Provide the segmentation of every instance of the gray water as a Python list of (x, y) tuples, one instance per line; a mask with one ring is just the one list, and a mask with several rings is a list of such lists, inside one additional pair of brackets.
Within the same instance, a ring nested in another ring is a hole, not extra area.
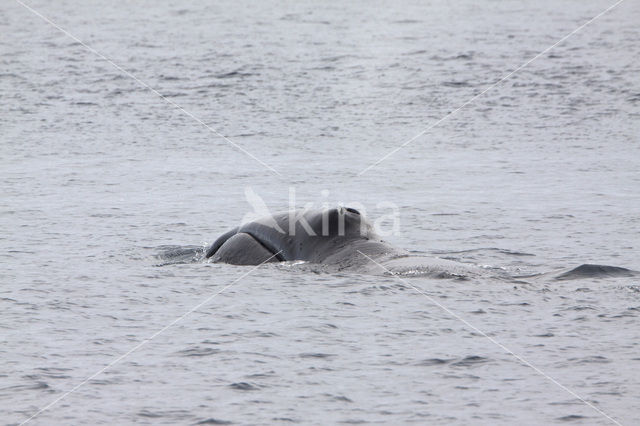
[(205, 246), (252, 211), (244, 191), (259, 195), (273, 212), (288, 210), (292, 191), (299, 206), (360, 202), (373, 220), (397, 205), (401, 226), (387, 240), (398, 247), (520, 275), (548, 272), (592, 262), (639, 270), (640, 222), (640, 2), (625, 1), (365, 173), (360, 172), (613, 4), (605, 1), (415, 2), (215, 2), (29, 2), (42, 14), (277, 171), (279, 176), (15, 1), (0, 3), (0, 278), (0, 417), (4, 424), (20, 424), (45, 407), (29, 424), (269, 424), (273, 423), (494, 424), (637, 424), (640, 419), (640, 281), (634, 277), (511, 284), (487, 278), (464, 281), (311, 272), (293, 265), (243, 267), (202, 262), (159, 266), (157, 255), (170, 246)]

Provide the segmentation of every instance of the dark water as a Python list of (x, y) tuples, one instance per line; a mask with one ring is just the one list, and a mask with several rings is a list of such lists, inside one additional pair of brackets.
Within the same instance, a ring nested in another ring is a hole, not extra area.
[[(188, 263), (160, 266), (156, 255), (168, 246), (205, 246), (253, 210), (244, 193), (257, 194), (273, 212), (287, 209), (294, 191), (298, 206), (360, 202), (374, 220), (397, 206), (400, 228), (386, 239), (398, 247), (520, 275), (542, 273), (594, 262), (640, 270), (637, 254), (640, 243), (640, 5), (627, 0), (364, 174), (357, 174), (612, 4), (607, 2), (403, 2), (399, 3), (231, 2), (31, 2), (32, 7), (275, 170), (279, 176), (13, 0), (0, 3), (0, 278), (0, 417), (5, 424), (19, 424), (204, 301), (198, 308), (33, 419), (32, 424), (126, 423), (232, 424), (308, 423), (529, 424), (552, 423), (612, 424), (611, 420), (570, 393), (568, 389), (621, 424), (636, 424), (640, 416), (640, 281), (632, 277), (540, 281), (519, 286), (488, 278), (464, 281), (415, 278), (406, 283), (390, 277), (312, 272), (294, 265), (270, 265), (255, 270), (227, 265)], [(487, 335), (565, 387), (561, 387), (488, 339)]]

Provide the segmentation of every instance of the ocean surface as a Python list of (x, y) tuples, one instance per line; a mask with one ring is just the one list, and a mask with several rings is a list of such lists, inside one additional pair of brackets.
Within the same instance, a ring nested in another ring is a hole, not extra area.
[(625, 0), (550, 50), (545, 50), (615, 3), (607, 1), (310, 2), (30, 1), (2, 0), (0, 7), (0, 418), (2, 424), (298, 424), (639, 424), (640, 412), (640, 277), (557, 280), (551, 278), (518, 284), (488, 278), (459, 280), (313, 272), (294, 264), (247, 267), (201, 262), (166, 264), (158, 258), (165, 250), (189, 246), (204, 247), (255, 210), (286, 211), (291, 207), (358, 204), (372, 221), (385, 216), (386, 240), (401, 248), (520, 275), (554, 272), (592, 262), (640, 270), (640, 2)]

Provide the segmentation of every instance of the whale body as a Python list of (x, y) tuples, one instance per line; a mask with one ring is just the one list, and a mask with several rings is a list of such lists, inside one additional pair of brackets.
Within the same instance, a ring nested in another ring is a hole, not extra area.
[(242, 265), (257, 265), (265, 262), (292, 261), (300, 260), (309, 262), (336, 265), (340, 269), (349, 265), (357, 259), (362, 262), (367, 260), (365, 255), (377, 258), (384, 256), (398, 257), (409, 255), (406, 251), (398, 249), (385, 242), (375, 234), (371, 225), (357, 210), (350, 208), (334, 208), (336, 209), (294, 211), (267, 217), (237, 227), (221, 235), (207, 250), (205, 256), (213, 261)]
[[(219, 237), (205, 252), (205, 256), (209, 261), (241, 265), (257, 265), (270, 262), (303, 261), (325, 266), (325, 270), (332, 271), (348, 270), (360, 273), (383, 274), (410, 276), (429, 276), (464, 279), (479, 276), (502, 274), (469, 264), (414, 254), (391, 245), (376, 234), (370, 222), (357, 209), (340, 207), (331, 209), (293, 211), (270, 216), (233, 228)], [(625, 268), (586, 264), (573, 269), (553, 272), (555, 279), (562, 280), (594, 277), (633, 276), (635, 272)], [(534, 277), (534, 275), (526, 277), (507, 277), (513, 279)]]

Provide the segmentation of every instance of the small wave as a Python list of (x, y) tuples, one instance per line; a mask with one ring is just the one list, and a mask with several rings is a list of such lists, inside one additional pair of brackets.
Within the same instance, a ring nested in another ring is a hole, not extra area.
[(482, 247), (480, 248), (463, 250), (455, 251), (433, 251), (432, 253), (437, 255), (452, 254), (462, 254), (482, 252), (486, 251), (491, 252), (495, 252), (512, 256), (535, 256), (535, 254), (506, 249), (495, 247)]
[(412, 19), (401, 19), (403, 20), (399, 20), (393, 21), (393, 23), (400, 24), (415, 24), (420, 23), (423, 21)]
[(24, 79), (24, 78), (14, 73), (0, 73), (0, 78), (17, 78)]
[(37, 368), (41, 375), (48, 378), (61, 379), (67, 379), (72, 377), (64, 373), (71, 369), (65, 368), (48, 368), (44, 367), (42, 368)]
[(259, 390), (260, 388), (259, 386), (246, 382), (238, 382), (236, 383), (232, 383), (232, 384), (228, 386), (236, 390), (246, 391), (250, 391)]
[(448, 81), (442, 83), (443, 86), (457, 88), (467, 87), (471, 87), (471, 83), (464, 81)]
[(336, 55), (334, 56), (330, 56), (319, 59), (323, 62), (336, 62), (344, 59), (348, 59), (355, 58), (355, 56), (351, 55)]
[(445, 57), (437, 55), (431, 56), (430, 59), (434, 61), (442, 61), (463, 60), (469, 60), (473, 59), (474, 54), (472, 53), (462, 53), (457, 55), (451, 56), (447, 56)]
[(167, 93), (163, 93), (162, 95), (165, 99), (166, 98), (183, 97), (188, 95), (187, 93), (183, 92), (171, 92)]
[(406, 55), (421, 55), (427, 53), (428, 53), (428, 51), (423, 49), (419, 49), (421, 50), (414, 50), (403, 54)]
[(46, 382), (42, 381), (39, 381), (34, 384), (28, 385), (16, 385), (3, 388), (0, 388), (1, 391), (8, 391), (15, 392), (13, 391), (32, 390), (36, 390), (49, 389), (50, 387)]
[(203, 258), (205, 251), (205, 247), (201, 246), (161, 246), (157, 248), (161, 252), (155, 255), (156, 258), (164, 262), (155, 266), (164, 266), (176, 264), (194, 263), (199, 262)]
[(153, 412), (146, 410), (144, 410), (138, 413), (138, 415), (142, 417), (151, 418), (158, 418), (163, 417), (163, 414), (161, 413)]
[(562, 421), (581, 421), (586, 418), (585, 416), (577, 415), (568, 415), (566, 416), (565, 416), (557, 418), (557, 420)]
[(600, 364), (613, 362), (611, 360), (605, 357), (595, 355), (597, 356), (589, 356), (581, 358), (573, 358), (569, 359), (570, 362), (574, 362), (580, 364), (585, 364), (598, 363)]
[(302, 358), (330, 358), (335, 356), (334, 354), (318, 353), (301, 353), (299, 356)]
[(215, 77), (220, 79), (233, 78), (242, 77), (246, 77), (254, 75), (255, 74), (251, 73), (242, 72), (239, 70), (235, 70), (233, 71), (216, 75)]
[(199, 425), (224, 425), (231, 424), (233, 423), (229, 421), (212, 418), (207, 418), (209, 419), (201, 420), (194, 424)]
[(473, 355), (474, 356), (468, 356), (459, 361), (454, 362), (451, 364), (452, 366), (463, 367), (471, 367), (476, 365), (485, 363), (489, 361), (489, 359), (481, 356), (477, 356)]
[(193, 357), (199, 357), (213, 355), (219, 353), (220, 351), (219, 349), (211, 348), (205, 348), (195, 347), (197, 348), (192, 348), (184, 350), (178, 352), (178, 354), (182, 356)]
[(448, 364), (452, 366), (459, 367), (471, 367), (476, 365), (485, 363), (490, 361), (488, 358), (480, 356), (475, 355), (471, 355), (460, 359), (453, 358), (449, 359), (433, 358), (426, 359), (417, 363), (416, 366), (436, 366)]
[(431, 359), (426, 359), (416, 364), (419, 366), (430, 366), (447, 364), (455, 360), (453, 359), (447, 359), (433, 358), (429, 358)]
[(385, 272), (384, 275), (387, 276), (415, 277), (426, 277), (438, 279), (450, 279), (460, 281), (468, 281), (470, 278), (462, 274), (459, 274), (446, 271), (434, 271), (428, 268), (417, 268), (413, 269), (409, 269), (400, 271)]

